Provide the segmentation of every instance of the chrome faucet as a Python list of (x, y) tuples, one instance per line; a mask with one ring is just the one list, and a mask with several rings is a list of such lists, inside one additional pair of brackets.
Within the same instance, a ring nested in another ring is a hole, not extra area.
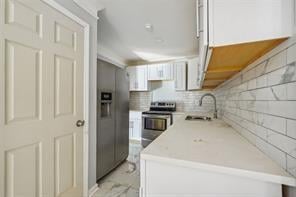
[(213, 94), (209, 93), (207, 93), (203, 95), (202, 96), (199, 101), (199, 106), (202, 106), (202, 102), (204, 97), (209, 96), (213, 98), (214, 102), (214, 118), (216, 118), (217, 120), (218, 116), (217, 113), (218, 115), (217, 109), (216, 98)]

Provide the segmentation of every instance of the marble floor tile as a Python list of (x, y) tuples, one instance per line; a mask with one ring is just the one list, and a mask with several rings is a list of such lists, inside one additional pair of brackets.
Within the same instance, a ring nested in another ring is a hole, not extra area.
[(129, 149), (129, 155), (126, 161), (119, 166), (112, 172), (104, 178), (99, 182), (99, 190), (95, 193), (93, 197), (139, 197), (140, 177), (140, 152), (142, 148), (140, 144), (131, 143)]

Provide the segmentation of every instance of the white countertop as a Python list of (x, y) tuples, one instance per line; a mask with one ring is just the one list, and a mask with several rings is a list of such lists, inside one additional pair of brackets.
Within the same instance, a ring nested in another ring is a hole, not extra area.
[(279, 166), (258, 149), (250, 143), (225, 122), (221, 120), (214, 120), (210, 122), (206, 121), (186, 121), (185, 116), (166, 131), (141, 152), (141, 159), (162, 162), (185, 167), (202, 169), (219, 173), (224, 173), (233, 175), (242, 176), (258, 180), (293, 186), (296, 186), (296, 179), (291, 176), (287, 173)]
[(148, 110), (129, 110), (129, 112), (133, 112), (131, 113), (136, 112), (136, 113), (139, 112), (137, 113), (143, 112)]

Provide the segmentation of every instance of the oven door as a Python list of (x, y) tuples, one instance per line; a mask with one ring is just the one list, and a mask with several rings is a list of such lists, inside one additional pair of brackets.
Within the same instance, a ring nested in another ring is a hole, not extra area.
[(145, 147), (147, 146), (160, 135), (168, 128), (171, 123), (171, 117), (166, 115), (148, 115), (144, 114), (146, 115), (142, 115), (142, 131), (141, 142), (143, 147)]
[(143, 115), (143, 129), (146, 130), (164, 131), (165, 131), (170, 123), (169, 116), (149, 115)]

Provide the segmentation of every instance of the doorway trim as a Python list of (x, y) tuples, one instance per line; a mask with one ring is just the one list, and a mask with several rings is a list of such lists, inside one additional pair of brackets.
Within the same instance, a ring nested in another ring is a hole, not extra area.
[(84, 100), (83, 107), (83, 112), (85, 123), (83, 130), (83, 195), (84, 197), (88, 197), (88, 160), (89, 154), (88, 156), (89, 150), (89, 83), (90, 55), (90, 25), (86, 22), (58, 3), (56, 1), (52, 0), (41, 0), (67, 17), (71, 19), (76, 22), (84, 28), (84, 86), (83, 84), (84, 88), (83, 96)]

